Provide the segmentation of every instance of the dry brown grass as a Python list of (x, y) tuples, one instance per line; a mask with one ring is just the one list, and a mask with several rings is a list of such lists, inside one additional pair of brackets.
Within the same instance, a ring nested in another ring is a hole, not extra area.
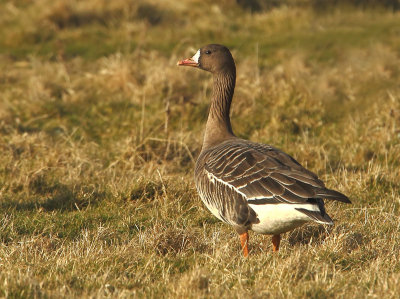
[[(183, 1), (178, 4), (170, 1), (58, 1), (39, 0), (0, 3), (0, 10), (7, 12), (0, 20), (0, 177), (0, 297), (21, 298), (95, 297), (244, 298), (363, 298), (370, 297), (397, 298), (400, 293), (399, 235), (400, 100), (399, 15), (391, 11), (336, 7), (328, 13), (294, 5), (292, 1), (272, 9), (268, 5), (254, 14), (230, 0), (216, 4), (211, 1)], [(197, 196), (192, 179), (194, 161), (200, 150), (212, 79), (205, 72), (176, 68), (176, 60), (193, 54), (198, 47), (210, 42), (225, 43), (231, 48), (237, 61), (238, 77), (232, 116), (234, 129), (240, 137), (272, 144), (286, 151), (323, 178), (329, 187), (340, 190), (352, 199), (354, 205), (326, 204), (337, 225), (331, 228), (309, 225), (284, 235), (280, 253), (272, 254), (268, 236), (251, 235), (250, 259), (242, 259), (236, 234), (207, 211)]]

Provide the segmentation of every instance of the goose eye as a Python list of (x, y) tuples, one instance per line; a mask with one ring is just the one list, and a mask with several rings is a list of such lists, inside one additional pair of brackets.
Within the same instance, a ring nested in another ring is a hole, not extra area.
[(211, 51), (210, 50), (206, 50), (205, 53), (205, 54), (209, 54), (207, 55), (211, 54)]

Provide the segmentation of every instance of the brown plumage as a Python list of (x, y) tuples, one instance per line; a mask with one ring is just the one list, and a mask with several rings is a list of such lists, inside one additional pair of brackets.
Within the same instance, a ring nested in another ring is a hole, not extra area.
[(213, 76), (213, 90), (210, 109), (205, 132), (202, 150), (196, 163), (195, 172), (195, 181), (198, 193), (209, 210), (221, 220), (233, 226), (240, 236), (244, 256), (248, 255), (248, 230), (252, 230), (258, 233), (273, 235), (273, 251), (279, 250), (280, 234), (286, 232), (312, 220), (319, 223), (332, 224), (332, 220), (325, 211), (323, 199), (335, 200), (350, 204), (349, 198), (339, 192), (327, 189), (322, 181), (318, 179), (317, 175), (301, 166), (295, 159), (280, 150), (268, 145), (256, 143), (238, 138), (233, 133), (229, 115), (230, 107), (235, 87), (236, 69), (233, 58), (229, 50), (223, 45), (211, 44), (202, 48), (191, 58), (178, 62), (178, 65), (196, 67), (211, 72)]

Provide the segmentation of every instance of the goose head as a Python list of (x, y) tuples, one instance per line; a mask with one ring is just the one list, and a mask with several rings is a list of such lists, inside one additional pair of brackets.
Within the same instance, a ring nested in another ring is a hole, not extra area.
[(223, 73), (230, 73), (235, 70), (235, 64), (232, 56), (228, 48), (222, 45), (216, 44), (210, 44), (201, 48), (197, 51), (193, 57), (179, 61), (177, 64), (179, 66), (190, 66), (199, 68), (203, 70), (208, 71), (214, 74)]

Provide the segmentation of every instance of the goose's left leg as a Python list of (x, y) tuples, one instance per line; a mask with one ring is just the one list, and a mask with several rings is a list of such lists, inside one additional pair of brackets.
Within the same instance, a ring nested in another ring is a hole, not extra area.
[(247, 231), (239, 235), (243, 252), (244, 257), (247, 257), (248, 255), (248, 244), (249, 238), (248, 233)]
[(273, 235), (272, 237), (273, 251), (275, 252), (279, 251), (279, 248), (281, 237), (278, 233), (278, 235)]

